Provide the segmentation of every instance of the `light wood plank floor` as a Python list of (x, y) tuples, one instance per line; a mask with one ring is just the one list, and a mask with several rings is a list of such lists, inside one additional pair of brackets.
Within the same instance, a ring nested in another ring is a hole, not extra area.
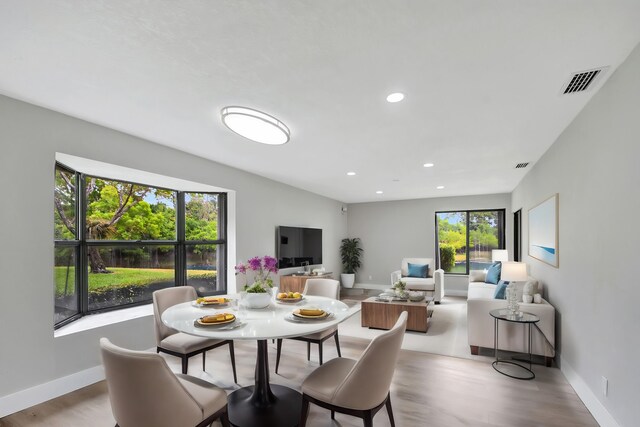
[[(391, 389), (391, 396), (397, 427), (426, 426), (521, 427), (538, 426), (579, 427), (599, 426), (558, 369), (535, 366), (536, 379), (529, 381), (514, 380), (499, 374), (491, 366), (490, 359), (479, 361), (402, 350)], [(0, 427), (64, 427), (77, 426), (106, 427), (115, 425), (110, 409), (105, 382), (101, 382), (1, 419)], [(304, 378), (317, 367), (317, 348), (312, 345), (312, 361), (306, 362), (306, 343), (285, 339), (279, 375), (272, 374), (275, 361), (275, 347), (270, 342), (271, 381), (298, 389)], [(199, 356), (191, 358), (189, 373), (211, 381), (230, 391), (239, 386), (233, 385), (227, 348), (223, 347), (207, 354), (207, 372), (201, 372), (201, 360)], [(252, 385), (256, 357), (255, 342), (235, 341), (239, 383), (243, 386)], [(327, 411), (312, 405), (308, 423), (309, 427), (340, 427), (362, 426), (361, 420), (338, 413), (334, 422)], [(344, 357), (357, 358), (367, 345), (367, 340), (342, 336), (341, 345)], [(374, 419), (374, 427), (389, 426), (386, 410), (381, 409)], [(331, 339), (325, 343), (325, 356), (327, 360), (338, 355)], [(166, 360), (174, 371), (179, 371), (178, 359), (166, 355)]]

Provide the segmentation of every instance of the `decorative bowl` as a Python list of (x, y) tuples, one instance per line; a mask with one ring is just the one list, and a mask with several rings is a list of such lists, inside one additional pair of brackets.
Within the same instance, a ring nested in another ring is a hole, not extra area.
[(409, 300), (414, 302), (418, 302), (423, 300), (425, 297), (425, 293), (420, 291), (409, 291), (408, 294)]
[(264, 308), (270, 305), (271, 299), (271, 293), (246, 293), (242, 295), (241, 304), (248, 308), (252, 308), (257, 309)]

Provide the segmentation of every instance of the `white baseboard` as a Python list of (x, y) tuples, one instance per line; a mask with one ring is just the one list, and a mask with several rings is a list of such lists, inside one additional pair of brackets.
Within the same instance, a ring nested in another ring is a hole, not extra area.
[(584, 381), (573, 369), (570, 365), (564, 358), (560, 357), (561, 361), (561, 370), (569, 383), (595, 419), (601, 427), (620, 427), (620, 426)]
[(26, 389), (14, 393), (0, 398), (0, 418), (63, 395), (105, 379), (103, 367), (100, 365), (95, 367), (91, 368)]
[(445, 292), (445, 296), (464, 296), (466, 297), (468, 295), (468, 291), (464, 290), (446, 290)]

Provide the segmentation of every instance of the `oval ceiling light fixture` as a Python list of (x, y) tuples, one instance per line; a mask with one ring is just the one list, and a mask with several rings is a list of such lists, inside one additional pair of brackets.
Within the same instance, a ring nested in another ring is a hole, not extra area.
[(221, 109), (221, 115), (223, 123), (232, 131), (250, 140), (261, 143), (271, 145), (281, 145), (287, 143), (290, 138), (290, 129), (283, 123), (274, 117), (260, 111), (250, 108), (235, 106), (229, 106)]
[(434, 164), (432, 163), (425, 163), (423, 166), (423, 167), (428, 168), (430, 168), (434, 166)]
[(346, 175), (351, 176), (355, 176), (356, 174), (356, 172), (351, 171), (346, 173), (348, 174)]
[(379, 190), (375, 192), (377, 193), (375, 194), (383, 194), (383, 191)]
[(402, 101), (405, 97), (405, 95), (404, 94), (400, 92), (395, 92), (397, 93), (392, 93), (387, 96), (386, 100), (390, 103), (394, 103)]
[(437, 186), (436, 189), (441, 190), (445, 188), (444, 186)]

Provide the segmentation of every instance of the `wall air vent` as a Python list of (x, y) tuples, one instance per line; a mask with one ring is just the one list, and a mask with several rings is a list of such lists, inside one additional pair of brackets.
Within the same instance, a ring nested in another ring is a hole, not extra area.
[(563, 87), (562, 92), (564, 94), (568, 94), (580, 92), (587, 90), (596, 81), (605, 73), (608, 67), (601, 67), (601, 68), (583, 71), (575, 73)]
[(527, 162), (523, 162), (525, 163), (519, 163), (514, 167), (517, 169), (521, 168), (525, 168), (527, 167), (529, 163)]

